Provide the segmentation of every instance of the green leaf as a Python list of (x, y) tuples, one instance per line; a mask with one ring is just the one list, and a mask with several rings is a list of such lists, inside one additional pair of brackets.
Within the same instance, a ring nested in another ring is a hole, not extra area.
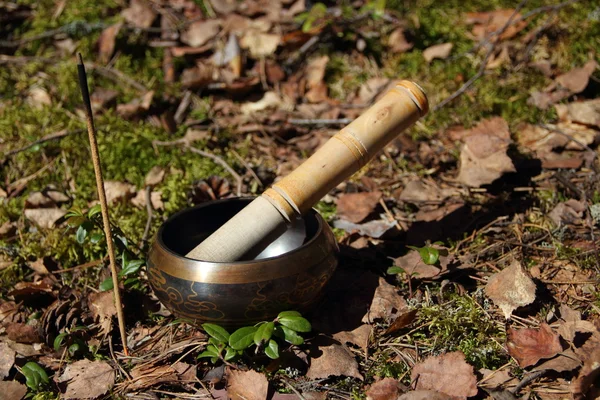
[(209, 323), (201, 324), (202, 327), (208, 335), (222, 343), (227, 343), (229, 339), (230, 335), (225, 329), (218, 325)]
[(284, 326), (280, 326), (281, 329), (283, 333), (283, 339), (288, 342), (294, 345), (300, 345), (304, 343), (304, 339), (293, 330), (288, 328)]
[(274, 322), (270, 321), (272, 322), (267, 322), (260, 325), (257, 329), (254, 335), (253, 340), (254, 338), (254, 342), (258, 347), (262, 343), (266, 343), (271, 337), (273, 333), (274, 327), (275, 327)]
[(284, 312), (279, 313), (277, 318), (296, 317), (301, 317), (301, 313), (297, 311), (282, 311)]
[(405, 272), (403, 268), (395, 266), (388, 268), (386, 272), (387, 272), (387, 274), (391, 275), (395, 274), (399, 274)]
[(247, 348), (251, 346), (253, 342), (254, 335), (258, 327), (252, 326), (240, 328), (230, 335), (229, 340), (229, 344), (233, 349), (238, 350), (242, 350)]
[(233, 349), (231, 347), (227, 347), (226, 349), (226, 353), (224, 357), (224, 360), (228, 361), (232, 359), (237, 356), (238, 353)]
[(210, 358), (217, 357), (217, 359), (220, 355), (220, 350), (215, 346), (211, 344), (209, 344), (206, 348), (206, 350), (200, 354), (199, 353), (198, 358)]
[(304, 318), (296, 316), (289, 316), (291, 317), (278, 318), (278, 322), (282, 325), (288, 328), (298, 332), (310, 332), (312, 328), (310, 322)]
[(62, 346), (63, 340), (67, 335), (68, 334), (63, 332), (56, 337), (53, 343), (53, 347), (55, 351), (59, 351), (59, 350)]
[(65, 218), (76, 217), (83, 217), (83, 214), (81, 210), (75, 208), (71, 208), (73, 209), (68, 210), (66, 214), (65, 213)]
[(42, 384), (48, 384), (49, 380), (48, 376), (45, 370), (35, 362), (28, 362), (23, 366), (21, 370), (26, 379), (26, 384), (31, 390), (37, 391)]
[(133, 261), (128, 261), (128, 262), (121, 271), (121, 275), (126, 276), (132, 274), (138, 271), (143, 264), (144, 266), (144, 260), (131, 260)]
[(269, 340), (268, 346), (264, 348), (265, 353), (268, 357), (272, 359), (276, 359), (279, 358), (279, 347), (276, 341), (271, 339), (272, 340)]
[(418, 251), (421, 258), (423, 262), (427, 265), (435, 265), (439, 260), (439, 251), (435, 248), (429, 246), (425, 246), (421, 248), (417, 248), (412, 246), (407, 246), (410, 248)]
[(90, 235), (90, 242), (93, 244), (95, 244), (99, 242), (104, 238), (104, 234), (100, 232), (95, 232)]
[(79, 226), (76, 232), (76, 240), (79, 244), (83, 244), (87, 236), (88, 232), (84, 226), (83, 224)]
[(101, 291), (107, 291), (113, 289), (114, 287), (112, 279), (112, 277), (109, 277), (100, 284), (99, 289)]
[(96, 205), (89, 209), (88, 212), (88, 218), (92, 218), (95, 215), (101, 212), (101, 206), (100, 204), (96, 204)]

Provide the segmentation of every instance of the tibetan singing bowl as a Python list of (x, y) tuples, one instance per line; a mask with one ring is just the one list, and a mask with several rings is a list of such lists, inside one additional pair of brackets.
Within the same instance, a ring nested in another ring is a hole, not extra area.
[[(254, 260), (219, 263), (196, 260), (183, 256), (248, 204), (253, 198), (234, 198), (204, 203), (182, 211), (169, 218), (160, 228), (149, 253), (147, 263), (150, 282), (159, 300), (178, 317), (190, 319), (197, 323), (212, 322), (227, 326), (243, 325), (274, 318), (280, 311), (291, 310), (306, 311), (319, 300), (337, 265), (338, 247), (334, 236), (329, 226), (315, 210), (308, 211), (298, 227), (289, 229), (271, 249), (267, 248)], [(298, 235), (306, 236), (298, 247)]]

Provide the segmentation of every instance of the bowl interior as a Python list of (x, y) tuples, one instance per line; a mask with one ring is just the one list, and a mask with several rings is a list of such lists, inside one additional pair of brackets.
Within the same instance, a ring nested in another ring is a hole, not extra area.
[[(206, 203), (177, 213), (164, 223), (159, 232), (158, 236), (166, 248), (182, 257), (222, 225), (253, 200), (252, 198), (233, 198)], [(304, 240), (300, 242), (303, 246), (314, 237), (318, 231), (319, 225), (315, 210), (311, 210), (302, 220), (288, 228), (286, 232), (259, 255), (255, 259), (262, 259), (277, 256), (291, 251), (298, 247), (298, 235), (305, 235)]]

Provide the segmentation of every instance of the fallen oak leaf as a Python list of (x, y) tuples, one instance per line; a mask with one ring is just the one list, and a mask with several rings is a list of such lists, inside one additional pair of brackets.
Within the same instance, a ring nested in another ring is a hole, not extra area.
[(456, 398), (464, 399), (477, 394), (477, 380), (474, 373), (473, 367), (466, 362), (464, 354), (458, 351), (442, 354), (444, 355), (428, 357), (426, 360), (415, 365), (411, 373), (411, 381), (416, 382), (415, 389), (420, 390), (434, 390)]
[(539, 329), (531, 328), (515, 329), (510, 327), (507, 331), (507, 345), (508, 353), (518, 362), (519, 366), (523, 368), (534, 365), (540, 360), (554, 357), (563, 350), (558, 337), (546, 323), (542, 323)]
[(20, 400), (26, 395), (27, 391), (27, 387), (24, 385), (16, 381), (0, 381), (0, 398), (8, 400)]
[(358, 369), (358, 365), (352, 353), (344, 346), (336, 344), (326, 346), (319, 346), (321, 353), (318, 357), (310, 358), (310, 366), (307, 372), (306, 377), (312, 380), (317, 379), (326, 379), (332, 376), (344, 376), (357, 378), (362, 381), (363, 378)]
[(10, 371), (15, 361), (16, 352), (9, 347), (6, 343), (0, 341), (0, 380), (2, 380), (9, 375), (9, 371)]
[(399, 388), (399, 383), (396, 379), (390, 378), (385, 378), (372, 384), (366, 392), (367, 400), (396, 400), (398, 396)]
[(121, 14), (125, 19), (129, 23), (138, 28), (142, 28), (143, 29), (151, 27), (157, 15), (152, 6), (150, 2), (146, 0), (131, 0), (129, 7), (121, 12)]
[(362, 322), (367, 323), (379, 319), (388, 320), (395, 317), (400, 311), (406, 309), (408, 306), (404, 298), (397, 293), (398, 288), (386, 282), (384, 278), (379, 277), (379, 284), (375, 291), (371, 305), (369, 309), (362, 319)]
[(372, 213), (378, 204), (382, 196), (381, 191), (374, 191), (372, 192), (348, 193), (340, 195), (337, 201), (337, 214), (339, 217), (354, 223), (359, 223)]
[(227, 395), (233, 400), (264, 400), (267, 398), (268, 390), (268, 381), (265, 375), (253, 370), (243, 371), (229, 369), (227, 373)]
[(24, 212), (25, 217), (36, 224), (38, 226), (43, 229), (49, 229), (55, 226), (55, 225), (68, 211), (58, 208), (42, 208), (40, 209), (25, 209)]
[(512, 143), (507, 123), (502, 117), (495, 117), (493, 118), (481, 121), (472, 129), (468, 133), (463, 139), (464, 144), (461, 150), (459, 172), (457, 179), (462, 183), (468, 186), (475, 187), (479, 187), (485, 184), (490, 184), (507, 172), (516, 172), (515, 166), (507, 153), (508, 146)]
[(485, 293), (503, 312), (506, 319), (510, 319), (512, 312), (519, 307), (531, 304), (535, 299), (536, 286), (529, 276), (525, 273), (520, 263), (515, 259), (508, 267), (490, 277), (485, 287)]
[(115, 374), (113, 369), (106, 361), (92, 361), (85, 359), (67, 365), (63, 373), (57, 380), (58, 383), (67, 383), (66, 391), (61, 397), (67, 399), (91, 399), (101, 396), (109, 391), (114, 386), (115, 380)]
[(453, 47), (453, 43), (442, 43), (444, 44), (439, 44), (431, 46), (427, 48), (423, 51), (423, 56), (427, 62), (427, 63), (431, 63), (432, 60), (437, 58), (440, 59), (446, 59), (450, 54)]
[(432, 390), (415, 390), (406, 393), (398, 397), (397, 400), (455, 400), (455, 398), (444, 393)]

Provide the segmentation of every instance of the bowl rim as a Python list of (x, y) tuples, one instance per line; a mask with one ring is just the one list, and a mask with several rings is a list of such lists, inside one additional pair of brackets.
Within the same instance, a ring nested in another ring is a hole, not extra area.
[[(213, 262), (193, 259), (176, 253), (166, 246), (162, 238), (165, 226), (169, 222), (186, 213), (213, 205), (232, 202), (251, 200), (256, 197), (244, 196), (209, 201), (195, 206), (186, 208), (174, 214), (161, 224), (147, 257), (147, 264), (150, 269), (155, 268), (175, 277), (205, 283), (245, 283), (275, 279), (296, 274), (304, 271), (310, 266), (320, 263), (332, 253), (337, 251), (337, 244), (329, 245), (325, 237), (327, 233), (324, 228), (325, 221), (315, 209), (308, 211), (316, 220), (318, 225), (315, 233), (306, 243), (284, 254), (257, 260), (250, 260), (230, 262)], [(323, 243), (315, 243), (319, 240)]]

